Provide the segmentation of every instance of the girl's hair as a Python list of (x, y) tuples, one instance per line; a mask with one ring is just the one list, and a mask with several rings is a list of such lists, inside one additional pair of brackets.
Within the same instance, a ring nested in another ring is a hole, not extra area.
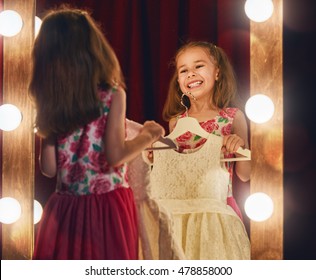
[[(231, 105), (235, 97), (237, 88), (234, 70), (226, 54), (223, 49), (211, 43), (202, 41), (196, 41), (187, 43), (180, 47), (170, 65), (174, 68), (174, 73), (169, 84), (169, 88), (167, 98), (164, 106), (162, 115), (164, 120), (168, 121), (186, 110), (182, 104), (181, 106), (181, 99), (182, 93), (179, 86), (176, 65), (179, 55), (191, 48), (197, 48), (195, 47), (203, 48), (208, 54), (219, 70), (219, 74), (218, 79), (215, 84), (214, 91), (212, 94), (211, 99), (214, 106), (221, 109)], [(190, 102), (188, 98), (183, 100), (187, 107), (190, 108)]]
[(102, 33), (101, 29), (86, 10), (72, 9), (64, 6), (56, 10), (51, 10), (43, 19), (40, 31), (34, 43), (32, 54), (33, 65), (29, 89), (30, 95), (35, 104), (37, 110), (35, 125), (40, 136), (45, 137), (61, 134), (67, 134), (85, 125), (100, 116), (100, 102), (98, 92), (100, 88), (105, 90), (116, 85), (126, 88), (118, 60), (112, 48)]

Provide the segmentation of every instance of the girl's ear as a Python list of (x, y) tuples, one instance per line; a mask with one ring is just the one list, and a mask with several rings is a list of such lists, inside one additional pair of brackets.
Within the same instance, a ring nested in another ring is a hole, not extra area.
[(219, 76), (219, 69), (217, 69), (215, 77), (215, 80), (218, 80)]

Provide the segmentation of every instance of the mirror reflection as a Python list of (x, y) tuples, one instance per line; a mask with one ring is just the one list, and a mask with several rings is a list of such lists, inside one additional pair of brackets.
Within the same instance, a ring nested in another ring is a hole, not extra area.
[[(126, 1), (109, 1), (96, 4), (88, 2), (82, 5), (68, 1), (78, 8), (90, 11), (92, 19), (100, 24), (100, 28), (114, 51), (120, 65), (124, 80), (116, 77), (113, 82), (105, 80), (101, 91), (107, 93), (110, 88), (126, 91), (126, 116), (134, 137), (145, 130), (152, 135), (167, 136), (177, 125), (178, 118), (184, 114), (194, 117), (208, 134), (220, 136), (217, 151), (227, 158), (240, 158), (235, 154), (238, 148), (249, 149), (249, 137), (248, 122), (243, 111), (245, 101), (249, 96), (249, 22), (239, 1), (200, 1), (198, 6), (191, 1), (176, 1), (166, 4), (155, 1), (136, 2)], [(230, 210), (221, 210), (228, 223), (238, 220), (240, 225), (236, 228), (228, 226), (226, 230), (243, 237), (239, 241), (243, 250), (236, 252), (234, 244), (229, 245), (230, 258), (241, 259), (250, 257), (249, 238), (249, 221), (243, 210), (243, 205), (249, 191), (250, 162), (228, 160), (215, 166), (211, 166), (212, 172), (206, 171), (206, 183), (199, 183), (202, 189), (197, 191), (202, 199), (206, 196)], [(56, 168), (50, 174), (51, 166), (45, 167), (45, 153), (50, 154), (57, 142), (58, 159), (63, 154), (65, 158), (78, 159), (82, 156), (72, 150), (72, 156), (66, 151), (73, 148), (75, 143), (65, 142), (67, 138), (41, 141), (37, 136), (36, 157), (42, 156), (36, 172), (35, 198), (44, 205), (51, 199), (57, 185), (64, 181)], [(181, 220), (182, 226), (174, 230), (176, 235), (167, 235), (172, 241), (165, 255), (152, 245), (157, 241), (145, 244), (145, 238), (141, 239), (140, 257), (151, 259), (168, 258), (183, 259), (223, 258), (223, 255), (211, 256), (193, 246), (191, 251), (180, 246), (182, 237), (187, 239), (181, 229), (184, 225), (194, 231), (211, 226), (213, 217), (208, 217), (208, 223), (190, 225), (185, 214)], [(153, 175), (159, 169), (160, 154), (167, 158), (173, 150), (165, 151), (161, 150), (141, 154), (138, 159), (148, 163), (144, 174), (135, 184), (144, 184), (149, 168), (153, 171), (147, 179), (157, 185), (158, 179), (175, 177), (185, 170), (195, 169), (190, 159), (165, 159), (162, 163), (176, 161), (173, 167), (175, 174), (169, 176)], [(204, 162), (198, 158), (201, 149), (210, 149), (206, 143), (215, 143), (192, 133), (188, 140), (185, 132), (173, 139), (181, 150), (175, 156), (194, 156), (198, 162)], [(201, 202), (190, 189), (200, 180), (199, 173), (193, 172), (197, 178), (187, 175), (188, 192), (168, 194), (157, 194), (159, 199), (152, 201), (168, 210), (167, 204), (161, 204), (163, 200), (172, 198), (180, 204), (189, 197), (199, 208)], [(37, 1), (37, 16), (44, 19), (38, 39), (40, 49), (44, 36), (46, 11), (61, 3), (57, 1)], [(220, 178), (222, 187), (215, 193), (208, 193), (207, 186), (213, 177)], [(175, 216), (174, 211), (170, 208), (165, 214), (173, 217), (171, 223), (181, 223)], [(74, 184), (71, 191), (80, 189), (80, 195), (84, 195), (87, 190)], [(131, 186), (134, 192), (136, 204), (139, 208), (139, 199), (136, 187)], [(138, 167), (134, 162), (130, 170), (137, 167), (135, 172), (140, 174), (139, 167), (145, 168), (142, 161)], [(189, 45), (180, 49), (188, 41), (209, 43)], [(182, 161), (190, 164), (183, 170), (177, 169)], [(79, 16), (93, 26), (85, 12)], [(120, 161), (113, 160), (113, 164), (108, 168), (118, 168)], [(215, 210), (204, 209), (202, 213), (206, 217)], [(39, 223), (36, 235), (45, 235)], [(81, 131), (72, 139), (81, 139), (85, 132)], [(167, 179), (162, 185), (169, 186), (176, 186)], [(153, 228), (149, 221), (142, 226)], [(194, 147), (188, 146), (188, 141), (195, 142)], [(211, 156), (204, 154), (205, 160), (210, 161)], [(212, 233), (206, 230), (204, 240)], [(107, 144), (111, 142), (113, 137), (106, 137)], [(77, 162), (71, 166), (79, 168), (81, 164)], [(109, 112), (108, 121), (111, 128), (111, 116)], [(157, 223), (154, 211), (152, 222)], [(158, 131), (163, 127), (165, 131), (165, 135)], [(217, 223), (218, 228), (225, 229), (222, 224)], [(43, 170), (50, 179), (40, 174)], [(66, 16), (62, 28), (67, 26)], [(37, 82), (33, 82), (33, 89), (37, 88)], [(90, 162), (89, 158), (83, 159), (84, 163)], [(153, 119), (156, 123), (144, 123)], [(62, 174), (78, 174), (66, 171)], [(155, 238), (154, 233), (146, 239)], [(63, 183), (59, 187), (59, 191), (63, 189)], [(75, 38), (76, 34), (67, 34)], [(112, 107), (105, 107), (106, 112)], [(61, 31), (66, 34), (69, 29)], [(232, 97), (236, 90), (236, 98)], [(131, 138), (131, 144), (136, 138)], [(129, 174), (131, 182), (133, 175)], [(176, 183), (183, 185), (180, 180)], [(163, 230), (158, 226), (157, 231)], [(41, 118), (36, 120), (40, 124)], [(136, 212), (141, 215), (141, 211)]]

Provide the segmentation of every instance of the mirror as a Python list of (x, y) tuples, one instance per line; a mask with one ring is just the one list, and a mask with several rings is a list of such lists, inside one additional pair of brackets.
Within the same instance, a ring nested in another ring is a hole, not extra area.
[[(171, 71), (169, 64), (179, 46), (186, 40), (204, 40), (215, 43), (223, 48), (229, 56), (237, 76), (238, 88), (241, 104), (245, 103), (249, 95), (250, 86), (249, 77), (249, 45), (249, 21), (244, 12), (243, 1), (219, 1), (199, 0), (198, 6), (195, 0), (187, 1), (171, 1), (167, 4), (163, 1), (114, 1), (85, 2), (84, 4), (78, 4), (74, 1), (62, 1), (64, 3), (76, 4), (78, 8), (89, 8), (92, 12), (92, 16), (101, 24), (106, 36), (116, 52), (121, 64), (127, 85), (127, 117), (140, 123), (150, 119), (156, 120), (167, 129), (167, 125), (162, 119), (162, 110), (166, 97)], [(35, 181), (36, 185), (35, 192), (35, 198), (44, 202), (55, 189), (55, 181), (42, 176), (37, 167)], [(234, 194), (241, 210), (243, 211), (243, 204), (249, 192), (249, 182), (243, 183), (235, 175), (234, 179)], [(41, 17), (44, 11), (57, 5), (60, 1), (51, 1), (37, 0), (37, 16)], [(249, 221), (247, 217), (243, 212), (246, 227), (249, 233)], [(38, 159), (38, 141), (36, 154)]]

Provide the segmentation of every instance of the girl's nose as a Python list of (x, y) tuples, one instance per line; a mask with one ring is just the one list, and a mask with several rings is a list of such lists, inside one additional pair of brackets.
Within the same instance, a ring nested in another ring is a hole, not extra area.
[(195, 76), (195, 75), (194, 71), (190, 70), (189, 72), (188, 70), (188, 73), (187, 77), (190, 78), (194, 76)]

